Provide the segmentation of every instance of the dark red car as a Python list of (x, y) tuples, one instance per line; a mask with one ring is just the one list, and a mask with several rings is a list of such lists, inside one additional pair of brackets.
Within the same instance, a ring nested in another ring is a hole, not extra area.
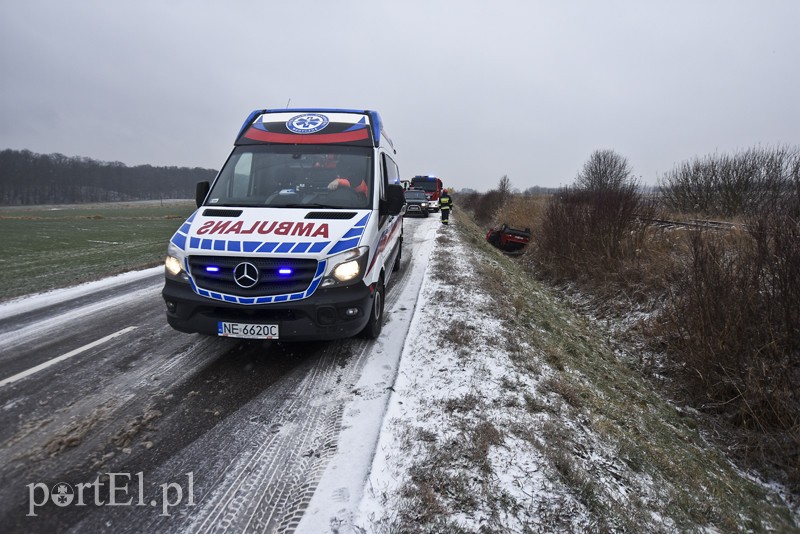
[(531, 234), (530, 228), (520, 229), (511, 227), (503, 223), (499, 228), (491, 228), (487, 233), (486, 240), (495, 247), (502, 250), (508, 254), (521, 254), (524, 248), (530, 241)]

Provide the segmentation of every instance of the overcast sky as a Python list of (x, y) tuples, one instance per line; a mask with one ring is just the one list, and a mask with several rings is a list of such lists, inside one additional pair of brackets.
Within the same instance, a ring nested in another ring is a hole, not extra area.
[(755, 146), (800, 145), (800, 0), (537, 1), (335, 0), (93, 0), (0, 0), (0, 147), (126, 163), (220, 168), (243, 121), (253, 109), (293, 106), (378, 109), (397, 148), (401, 175), (436, 174), (452, 187), (490, 190), (506, 174), (515, 188), (568, 185), (594, 150), (611, 149), (627, 158), (642, 183), (652, 183), (681, 162), (716, 152), (729, 153)]

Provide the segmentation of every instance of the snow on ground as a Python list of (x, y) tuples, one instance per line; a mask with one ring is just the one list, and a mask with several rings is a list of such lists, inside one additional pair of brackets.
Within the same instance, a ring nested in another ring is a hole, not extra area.
[[(390, 311), (387, 304), (386, 319), (380, 337), (372, 344), (371, 356), (362, 370), (358, 381), (352, 388), (353, 397), (345, 407), (336, 453), (330, 461), (298, 528), (297, 533), (316, 534), (352, 524), (357, 506), (363, 494), (364, 482), (368, 476), (377, 438), (396, 377), (404, 343), (415, 323), (416, 313), (420, 306), (418, 299), (436, 236), (437, 222), (430, 218), (405, 223), (422, 225), (417, 231), (413, 250), (414, 260), (411, 264), (411, 272), (404, 274), (408, 282), (401, 287), (390, 290), (400, 290), (400, 295), (387, 295), (389, 300), (398, 298)], [(403, 254), (411, 253), (411, 247), (406, 243)]]
[[(427, 270), (384, 421), (372, 466), (354, 526), (355, 531), (368, 532), (392, 531), (401, 510), (413, 506), (415, 497), (406, 486), (423, 459), (439, 446), (464, 449), (459, 453), (468, 457), (475, 448), (470, 442), (480, 441), (480, 436), (468, 435), (482, 425), (489, 430), (489, 445), (476, 451), (486, 455), (484, 464), (480, 458), (472, 458), (474, 465), (462, 465), (462, 472), (451, 472), (450, 484), (465, 495), (454, 495), (454, 501), (464, 500), (463, 509), (442, 510), (442, 517), (451, 516), (450, 526), (474, 532), (486, 527), (493, 531), (522, 532), (533, 515), (569, 514), (571, 527), (588, 526), (580, 505), (545, 472), (543, 455), (530, 441), (518, 438), (505, 430), (514, 425), (514, 413), (506, 404), (524, 402), (523, 398), (509, 399), (500, 384), (515, 381), (519, 392), (536, 390), (536, 386), (529, 378), (517, 372), (503, 343), (506, 328), (495, 312), (494, 298), (482, 289), (474, 265), (483, 260), (459, 239), (453, 227), (441, 227), (438, 248)], [(504, 435), (492, 437), (492, 426)], [(463, 413), (454, 426), (453, 413)], [(476, 467), (485, 466), (486, 473), (474, 472)], [(453, 285), (453, 273), (457, 273), (458, 283)], [(510, 506), (497, 506), (504, 500)], [(472, 410), (483, 413), (473, 417)], [(467, 425), (459, 427), (459, 419)], [(432, 471), (439, 466), (428, 465)]]
[[(501, 340), (506, 327), (495, 312), (495, 299), (482, 290), (473, 265), (480, 261), (474, 250), (463, 244), (452, 227), (441, 227), (437, 220), (423, 246), (415, 251), (416, 257), (433, 255), (426, 269), (411, 275), (423, 280), (409, 328), (398, 330), (388, 324), (379, 343), (404, 346), (394, 384), (387, 376), (379, 377), (392, 392), (385, 415), (379, 410), (366, 411), (355, 403), (349, 407), (337, 453), (331, 461), (297, 532), (391, 532), (414, 498), (403, 495), (420, 462), (433, 461), (430, 444), (450, 445), (472, 459), (474, 465), (464, 466), (463, 472), (473, 472), (476, 465), (485, 467), (484, 472), (465, 476), (457, 470), (444, 475), (442, 482), (465, 494), (453, 498), (465, 500), (461, 509), (442, 510), (442, 515), (467, 532), (486, 528), (521, 533), (536, 515), (552, 524), (553, 516), (576, 530), (589, 525), (579, 503), (546, 472), (542, 453), (534, 444), (507, 431), (517, 423), (507, 404), (524, 404), (524, 392), (536, 390), (533, 381), (515, 370)], [(375, 424), (374, 417), (382, 418), (378, 443), (365, 445), (362, 438), (371, 434), (369, 427)], [(510, 399), (500, 384), (515, 382), (519, 398)], [(366, 369), (361, 384), (376, 384), (375, 369)], [(373, 454), (372, 464), (365, 467), (362, 453)], [(462, 426), (454, 425), (454, 413), (460, 413)], [(493, 433), (492, 428), (500, 429), (505, 438)], [(481, 437), (475, 429), (486, 429), (486, 435)], [(440, 465), (452, 465), (450, 456)], [(428, 465), (432, 472), (440, 466)], [(483, 412), (474, 418), (473, 410)]]
[[(676, 412), (606, 349), (589, 344), (574, 315), (566, 312), (547, 292), (514, 295), (525, 284), (504, 283), (505, 269), (463, 240), (456, 227), (439, 227), (425, 273), (371, 464), (362, 488), (345, 495), (320, 492), (308, 508), (304, 533), (464, 532), (717, 531), (719, 526), (770, 531), (787, 519), (783, 512), (772, 513), (775, 496), (754, 497), (761, 491), (733, 474), (729, 464), (693, 430), (675, 418)], [(338, 462), (355, 450), (343, 439), (319, 487), (331, 487), (331, 473), (341, 477), (346, 471)], [(531, 313), (530, 298), (543, 303)], [(580, 366), (582, 357), (594, 363)]]
[[(685, 523), (675, 524), (669, 501), (681, 493), (671, 487), (673, 480), (650, 468), (634, 454), (625, 457), (626, 442), (616, 441), (609, 414), (595, 415), (570, 405), (584, 403), (568, 387), (583, 387), (587, 379), (574, 369), (555, 369), (546, 363), (549, 357), (514, 332), (515, 297), (487, 284), (487, 272), (503, 276), (502, 268), (462, 241), (457, 227), (443, 227), (434, 219), (417, 221), (425, 227), (414, 250), (415, 257), (409, 282), (388, 316), (382, 337), (374, 343), (371, 356), (345, 407), (337, 450), (323, 475), (297, 532), (362, 533), (397, 532), (415, 522), (437, 525), (437, 531), (500, 532), (622, 530), (633, 525), (647, 531), (679, 531)], [(58, 301), (125, 280), (153, 275), (161, 267), (31, 298), (19, 299), (0, 305), (0, 318), (23, 312), (50, 299)], [(620, 416), (630, 427), (647, 428), (634, 412)], [(630, 403), (656, 410), (647, 398), (632, 397)], [(542, 339), (551, 334), (543, 326), (527, 323)], [(384, 360), (401, 349), (399, 368)], [(674, 430), (691, 449), (692, 435)], [(608, 391), (592, 390), (591, 394), (601, 398)], [(680, 472), (687, 466), (668, 466)], [(596, 429), (610, 429), (601, 437)], [(633, 502), (632, 516), (624, 517)], [(553, 328), (569, 330), (568, 323)]]
[(0, 320), (24, 313), (50, 305), (62, 303), (89, 293), (118, 286), (122, 284), (147, 278), (163, 272), (164, 266), (159, 266), (139, 271), (131, 271), (97, 281), (89, 282), (75, 286), (19, 297), (0, 304)]

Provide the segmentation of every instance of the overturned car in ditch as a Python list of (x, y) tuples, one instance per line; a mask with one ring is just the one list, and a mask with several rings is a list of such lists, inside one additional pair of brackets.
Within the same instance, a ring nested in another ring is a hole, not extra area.
[(530, 228), (521, 229), (511, 227), (503, 223), (500, 227), (489, 229), (486, 235), (486, 240), (494, 246), (507, 254), (522, 254), (526, 245), (530, 242), (531, 234)]

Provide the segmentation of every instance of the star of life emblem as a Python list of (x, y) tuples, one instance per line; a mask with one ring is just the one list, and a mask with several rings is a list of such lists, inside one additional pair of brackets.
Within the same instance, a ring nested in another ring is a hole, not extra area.
[(319, 114), (302, 114), (291, 118), (286, 124), (287, 129), (298, 134), (311, 134), (322, 130), (328, 125), (329, 119), (325, 115)]

